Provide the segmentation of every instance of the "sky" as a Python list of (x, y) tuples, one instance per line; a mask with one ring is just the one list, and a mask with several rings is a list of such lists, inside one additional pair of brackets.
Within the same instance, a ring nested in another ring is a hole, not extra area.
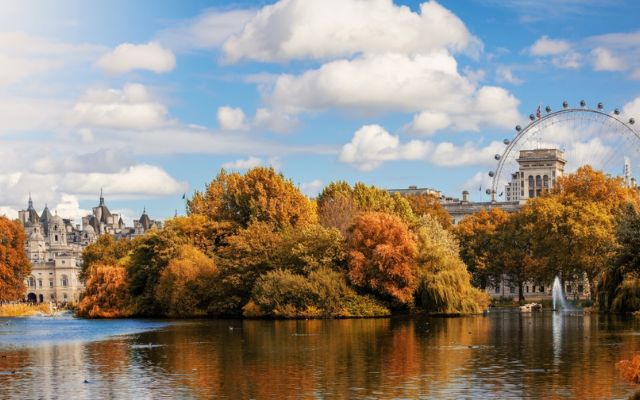
[(601, 101), (608, 111), (619, 107), (625, 115), (640, 117), (640, 3), (636, 1), (536, 0), (407, 1), (403, 0), (154, 1), (0, 0), (0, 213), (15, 218), (31, 193), (36, 209), (48, 208), (77, 221), (97, 204), (101, 187), (108, 205), (130, 222), (145, 210), (155, 219), (186, 213), (184, 200), (211, 181), (221, 168), (242, 172), (253, 166), (273, 166), (312, 197), (331, 181), (363, 182), (385, 188), (432, 187), (451, 197), (469, 189), (472, 199), (482, 200), (488, 170), (496, 167), (493, 155), (504, 150), (503, 140), (541, 104), (559, 108), (565, 99), (574, 105), (584, 98), (591, 105)]

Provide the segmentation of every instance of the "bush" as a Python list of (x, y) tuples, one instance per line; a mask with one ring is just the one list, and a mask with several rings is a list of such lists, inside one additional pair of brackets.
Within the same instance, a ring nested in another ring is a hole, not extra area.
[(340, 273), (325, 267), (310, 273), (308, 277), (285, 270), (279, 270), (271, 271), (263, 275), (258, 279), (254, 288), (252, 298), (243, 308), (243, 316), (251, 317), (271, 316), (285, 318), (357, 317), (366, 316), (388, 316), (390, 311), (372, 298), (358, 295), (347, 285), (345, 277)]

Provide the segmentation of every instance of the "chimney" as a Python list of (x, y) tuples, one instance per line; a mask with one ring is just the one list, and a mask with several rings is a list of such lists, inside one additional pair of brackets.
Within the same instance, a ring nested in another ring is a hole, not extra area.
[(466, 190), (462, 192), (462, 201), (464, 202), (468, 202), (469, 200), (469, 192)]

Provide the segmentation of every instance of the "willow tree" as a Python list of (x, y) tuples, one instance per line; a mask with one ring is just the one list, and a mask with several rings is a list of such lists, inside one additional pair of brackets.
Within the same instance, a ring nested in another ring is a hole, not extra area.
[(421, 219), (416, 232), (418, 250), (416, 259), (418, 280), (419, 282), (416, 293), (416, 303), (427, 311), (432, 312), (450, 314), (466, 314), (479, 313), (486, 309), (489, 303), (489, 298), (487, 294), (471, 285), (471, 277), (465, 265), (459, 256), (459, 250), (457, 241), (453, 234), (442, 227), (435, 218), (428, 216)]
[(0, 302), (12, 301), (24, 298), (26, 288), (24, 282), (31, 269), (31, 265), (27, 258), (24, 246), (25, 240), (25, 234), (22, 225), (17, 221), (12, 221), (3, 216), (0, 216)]

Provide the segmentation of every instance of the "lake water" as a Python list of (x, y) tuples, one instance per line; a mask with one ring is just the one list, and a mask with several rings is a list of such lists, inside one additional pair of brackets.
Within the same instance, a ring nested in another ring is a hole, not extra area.
[(167, 321), (130, 320), (96, 321), (64, 317), (48, 318), (0, 319), (0, 399), (59, 399), (262, 398), (448, 398), (626, 398), (638, 388), (623, 381), (615, 367), (615, 363), (640, 351), (640, 321), (603, 316), (548, 312), (524, 314), (514, 311), (497, 311), (485, 316), (457, 318), (415, 318), (309, 321), (241, 321), (237, 320)]

